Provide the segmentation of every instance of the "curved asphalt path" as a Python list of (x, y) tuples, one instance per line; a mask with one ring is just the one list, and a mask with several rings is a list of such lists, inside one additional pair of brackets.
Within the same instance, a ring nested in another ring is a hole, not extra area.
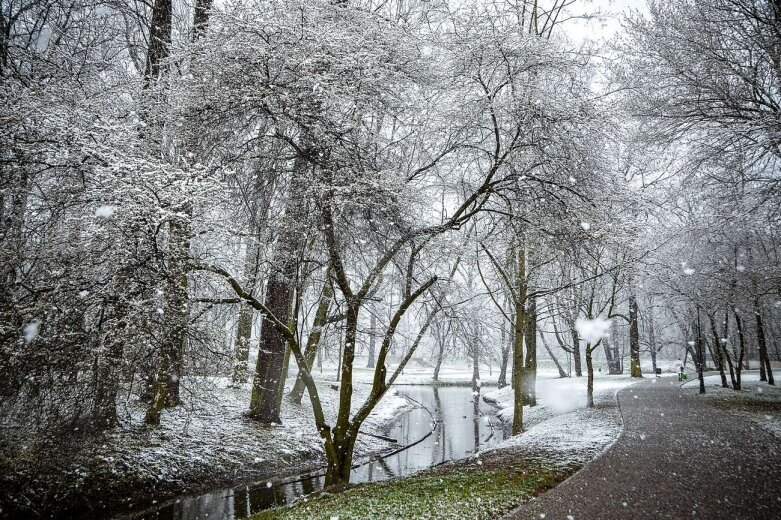
[(681, 389), (677, 381), (663, 378), (644, 381), (620, 391), (618, 397), (624, 422), (624, 431), (619, 439), (601, 456), (561, 484), (506, 516), (513, 519), (579, 520), (692, 519), (741, 519), (762, 520), (781, 519), (781, 441), (756, 425), (712, 406), (696, 395)]

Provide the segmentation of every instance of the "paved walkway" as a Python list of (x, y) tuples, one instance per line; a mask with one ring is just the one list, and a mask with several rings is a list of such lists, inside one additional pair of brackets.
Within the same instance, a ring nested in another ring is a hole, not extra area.
[(559, 520), (666, 519), (781, 519), (781, 441), (756, 425), (712, 406), (696, 395), (681, 389), (677, 381), (666, 378), (646, 381), (621, 390), (618, 394), (625, 430), (613, 446), (585, 468), (557, 487), (509, 514), (506, 518)]

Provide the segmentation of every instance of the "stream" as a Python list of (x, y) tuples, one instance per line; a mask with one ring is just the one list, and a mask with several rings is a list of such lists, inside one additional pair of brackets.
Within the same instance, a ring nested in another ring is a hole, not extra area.
[[(409, 475), (447, 461), (463, 458), (504, 440), (510, 433), (494, 414), (494, 410), (468, 387), (436, 387), (428, 385), (397, 386), (399, 393), (418, 405), (402, 415), (382, 434), (396, 440), (398, 447), (387, 455), (370, 458), (357, 458), (351, 477), (351, 483), (375, 482)], [(298, 498), (322, 489), (324, 478), (321, 472), (314, 472), (271, 484), (266, 481), (240, 485), (232, 488), (216, 490), (199, 496), (179, 498), (134, 515), (132, 518), (152, 518), (161, 520), (242, 519), (262, 510), (287, 504)]]

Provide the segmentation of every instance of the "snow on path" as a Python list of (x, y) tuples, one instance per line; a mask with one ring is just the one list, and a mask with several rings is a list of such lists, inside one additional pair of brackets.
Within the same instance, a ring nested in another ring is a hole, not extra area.
[[(594, 387), (595, 409), (586, 408), (586, 378), (553, 379), (549, 378), (538, 379), (537, 391), (538, 405), (524, 407), (524, 432), (501, 443), (495, 449), (520, 449), (524, 451), (553, 453), (551, 461), (558, 464), (587, 463), (618, 438), (622, 430), (622, 422), (616, 399), (616, 392), (638, 381), (627, 376), (606, 376), (595, 380)], [(500, 407), (500, 418), (511, 423), (514, 411), (512, 389), (506, 387), (486, 393), (484, 399)]]

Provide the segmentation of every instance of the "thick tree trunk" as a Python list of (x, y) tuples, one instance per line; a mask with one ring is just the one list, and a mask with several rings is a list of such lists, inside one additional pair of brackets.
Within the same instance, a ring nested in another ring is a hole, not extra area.
[(532, 406), (536, 406), (536, 387), (537, 365), (537, 343), (536, 339), (537, 333), (536, 312), (536, 298), (529, 298), (525, 327), (525, 344), (526, 348), (525, 367), (525, 402)]
[(324, 488), (340, 488), (348, 485), (352, 466), (352, 460), (354, 448), (355, 438), (350, 436), (344, 437), (334, 435), (334, 441), (336, 456), (333, 460), (328, 460), (326, 471)]
[[(285, 211), (280, 227), (265, 296), (265, 304), (281, 323), (290, 324), (299, 259), (304, 245), (304, 231), (299, 229), (306, 211), (305, 188), (302, 184), (305, 180), (305, 173), (308, 166), (305, 160), (300, 157), (295, 160), (293, 175)], [(265, 316), (262, 323), (259, 341), (259, 349), (253, 381), (253, 385), (248, 416), (262, 423), (279, 423), (286, 364), (288, 357), (286, 339)]]
[(633, 291), (629, 296), (629, 326), (630, 360), (630, 373), (631, 377), (636, 378), (642, 377), (642, 373), (640, 363), (639, 321), (639, 314), (637, 301)]
[(187, 306), (188, 278), (187, 261), (189, 254), (190, 239), (189, 222), (178, 218), (169, 223), (168, 260), (163, 312), (163, 333), (155, 385), (154, 396), (145, 416), (145, 424), (152, 426), (159, 425), (161, 409), (167, 406), (177, 406), (180, 402), (180, 380), (183, 374), (183, 365), (185, 341), (187, 332), (188, 313)]
[[(259, 348), (250, 403), (249, 417), (262, 423), (280, 423), (278, 402), (281, 380), (284, 368), (286, 353), (286, 339), (274, 326), (271, 321), (264, 318), (261, 331)], [(295, 266), (284, 260), (285, 265), (274, 272), (268, 282), (265, 297), (265, 305), (281, 322), (288, 323), (290, 316), (290, 305), (293, 291), (291, 278), (295, 276), (294, 270)]]
[(166, 385), (165, 406), (177, 406), (180, 402), (180, 381), (183, 374), (184, 353), (188, 324), (188, 272), (187, 263), (189, 255), (190, 241), (190, 222), (178, 219), (170, 223), (169, 230), (169, 247), (170, 255), (168, 279), (168, 284), (165, 294), (165, 301), (163, 323), (162, 355), (170, 358), (170, 372), (166, 374), (159, 374), (159, 378), (165, 377)]

